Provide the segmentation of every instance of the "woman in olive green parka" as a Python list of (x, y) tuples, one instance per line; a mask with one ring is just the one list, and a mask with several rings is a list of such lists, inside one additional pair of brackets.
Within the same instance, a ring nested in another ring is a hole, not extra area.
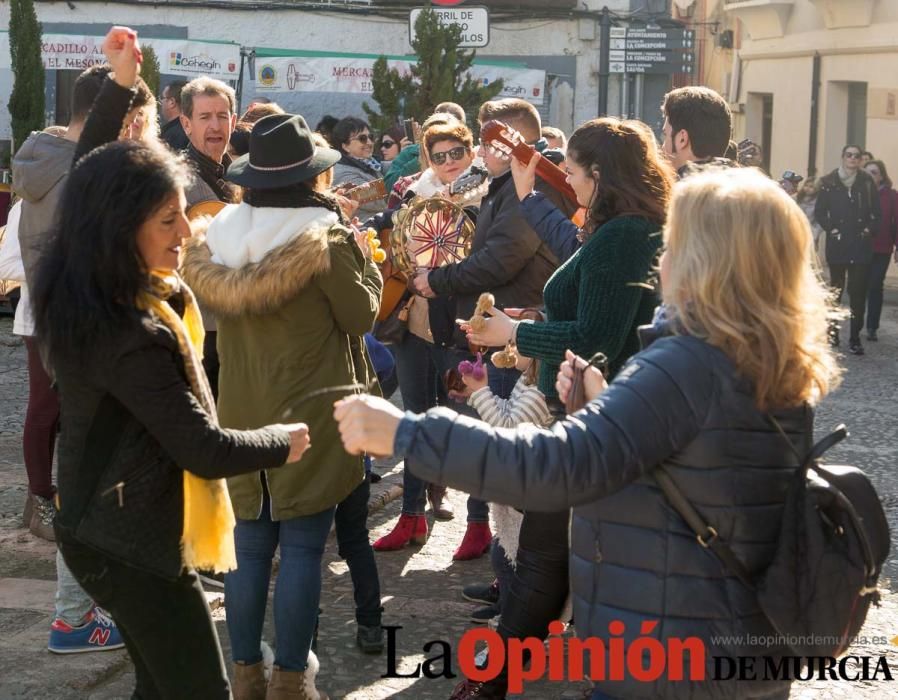
[(340, 157), (336, 151), (316, 146), (302, 116), (274, 115), (257, 121), (250, 138), (250, 152), (229, 167), (227, 178), (246, 188), (242, 204), (226, 206), (210, 223), (204, 240), (193, 240), (184, 255), (183, 273), (203, 305), (218, 318), (218, 347), (220, 362), (218, 412), (222, 427), (245, 428), (301, 420), (308, 423), (311, 445), (301, 461), (227, 481), (238, 522), (235, 532), (238, 568), (225, 579), (228, 626), (235, 666), (235, 687), (263, 688), (260, 642), (273, 553), (280, 546), (281, 560), (274, 606), (277, 646), (272, 685), (305, 689), (303, 697), (317, 697), (313, 682), (318, 663), (310, 649), (319, 601), (321, 556), (336, 506), (364, 481), (362, 458), (349, 455), (343, 448), (332, 413), (334, 401), (350, 393), (360, 393), (376, 381), (361, 337), (374, 326), (383, 282), (375, 265), (363, 254), (333, 198), (318, 193), (327, 171)]

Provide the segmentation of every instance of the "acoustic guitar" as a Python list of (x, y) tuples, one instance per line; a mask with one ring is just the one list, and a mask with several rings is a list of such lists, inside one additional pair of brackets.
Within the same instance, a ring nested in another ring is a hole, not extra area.
[(361, 206), (373, 202), (386, 199), (388, 193), (383, 179), (379, 179), (370, 181), (354, 187), (349, 188), (341, 193), (343, 196), (356, 202)]

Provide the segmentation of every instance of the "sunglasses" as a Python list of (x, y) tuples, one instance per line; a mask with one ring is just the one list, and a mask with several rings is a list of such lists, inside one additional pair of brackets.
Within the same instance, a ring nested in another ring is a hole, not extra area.
[(395, 141), (383, 139), (381, 143), (381, 148), (390, 148), (396, 145), (397, 145)]
[(437, 165), (442, 165), (446, 162), (447, 157), (452, 159), (454, 161), (459, 161), (463, 159), (467, 153), (467, 148), (463, 146), (455, 147), (447, 151), (435, 153), (433, 152), (430, 153), (430, 158), (433, 163)]
[(843, 155), (847, 158), (854, 159), (860, 159), (861, 157), (861, 153), (855, 152), (847, 152)]
[(363, 144), (368, 144), (366, 143), (373, 142), (373, 138), (368, 134), (361, 134), (351, 138), (350, 140), (356, 140)]

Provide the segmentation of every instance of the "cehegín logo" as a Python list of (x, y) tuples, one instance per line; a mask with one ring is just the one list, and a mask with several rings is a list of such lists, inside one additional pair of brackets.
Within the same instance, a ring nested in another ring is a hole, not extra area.
[(189, 69), (197, 69), (209, 72), (221, 69), (221, 66), (216, 60), (209, 56), (204, 54), (189, 56), (174, 51), (170, 53), (170, 67), (174, 68)]
[[(563, 638), (564, 625), (558, 620), (549, 624), (548, 642), (535, 638), (503, 640), (496, 631), (486, 628), (471, 629), (463, 634), (458, 644), (457, 667), (464, 676), (475, 682), (486, 682), (495, 678), (506, 669), (509, 693), (521, 694), (525, 683), (545, 679), (552, 681), (615, 681), (632, 680), (651, 684), (664, 676), (669, 681), (738, 681), (742, 680), (785, 681), (823, 680), (857, 682), (893, 679), (886, 657), (848, 656), (837, 659), (830, 657), (741, 657), (707, 656), (705, 642), (698, 637), (668, 638), (663, 642), (651, 636), (659, 621), (642, 621), (639, 637), (627, 644), (624, 638), (625, 626), (620, 620), (609, 623), (607, 638)], [(422, 646), (427, 659), (410, 670), (401, 673), (397, 666), (397, 634), (402, 626), (383, 626), (387, 633), (387, 671), (381, 678), (454, 678), (451, 644), (443, 640), (428, 641)]]
[(277, 78), (277, 74), (275, 68), (270, 65), (263, 65), (260, 70), (259, 75), (259, 82), (264, 86), (269, 87), (275, 85)]

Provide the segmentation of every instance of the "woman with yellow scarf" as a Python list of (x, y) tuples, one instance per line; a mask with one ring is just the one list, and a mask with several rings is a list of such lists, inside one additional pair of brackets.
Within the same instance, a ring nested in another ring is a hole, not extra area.
[(60, 205), (58, 224), (39, 268), (33, 296), (36, 325), (60, 394), (63, 427), (59, 446), (56, 536), (63, 558), (85, 591), (114, 617), (136, 668), (136, 698), (230, 698), (230, 689), (215, 630), (195, 568), (224, 572), (236, 567), (233, 532), (235, 521), (224, 478), (297, 461), (309, 446), (308, 428), (304, 424), (274, 425), (250, 431), (220, 429), (201, 361), (203, 331), (193, 294), (176, 274), (181, 240), (191, 234), (184, 211), (185, 165), (160, 146), (119, 141), (92, 148), (115, 139), (130, 104), (140, 56), (134, 31), (115, 27), (107, 38), (107, 52), (116, 74), (104, 84), (78, 145), (75, 158), (87, 151), (70, 173)]

